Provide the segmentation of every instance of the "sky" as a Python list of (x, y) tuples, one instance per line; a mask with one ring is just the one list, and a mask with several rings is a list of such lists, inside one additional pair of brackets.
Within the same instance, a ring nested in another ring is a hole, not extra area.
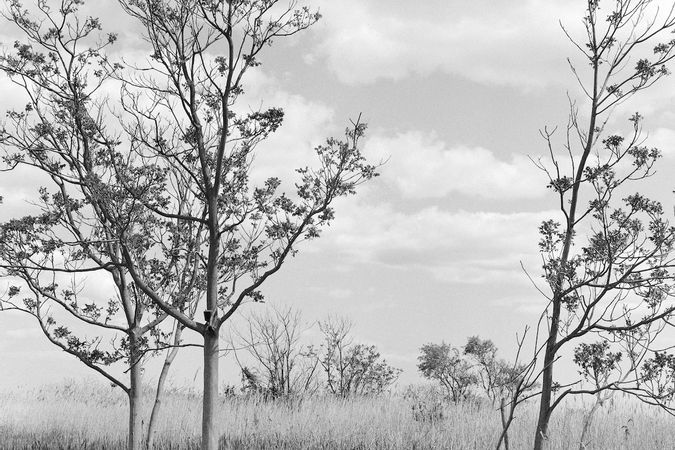
[[(582, 116), (585, 104), (566, 59), (580, 60), (559, 24), (578, 37), (585, 1), (551, 0), (473, 0), (425, 0), (421, 3), (400, 0), (315, 0), (308, 3), (321, 11), (323, 18), (308, 31), (275, 42), (262, 56), (263, 65), (250, 75), (246, 98), (256, 107), (261, 99), (266, 105), (284, 107), (285, 123), (260, 149), (256, 161), (259, 175), (288, 174), (292, 168), (312, 162), (312, 148), (329, 136), (339, 135), (360, 113), (369, 126), (361, 149), (374, 162), (383, 161), (381, 176), (365, 185), (356, 196), (338, 201), (335, 219), (318, 240), (303, 244), (299, 252), (264, 288), (267, 304), (245, 306), (243, 314), (274, 304), (297, 307), (308, 325), (331, 314), (348, 316), (354, 323), (354, 340), (376, 345), (388, 362), (404, 370), (400, 383), (419, 382), (416, 366), (420, 346), (430, 342), (463, 345), (470, 335), (493, 339), (504, 358), (514, 356), (517, 333), (535, 323), (546, 303), (525, 274), (539, 282), (541, 273), (537, 228), (543, 220), (559, 217), (545, 176), (530, 160), (546, 156), (546, 147), (539, 130), (567, 124), (568, 97), (578, 100)], [(28, 318), (3, 312), (0, 316), (0, 385), (35, 386), (63, 378), (88, 376), (78, 361), (49, 345)], [(664, 154), (654, 175), (643, 188), (672, 211), (673, 169), (675, 162), (675, 78), (669, 77), (650, 90), (616, 108), (608, 125), (615, 130), (623, 128), (634, 111), (644, 114), (649, 146), (658, 146)], [(104, 30), (120, 33), (113, 54), (129, 58), (147, 53), (138, 38), (138, 29), (124, 18), (113, 1), (97, 1), (92, 11), (101, 16)], [(0, 214), (3, 219), (22, 212), (38, 188), (29, 178), (0, 174), (0, 194), (6, 198)], [(199, 354), (186, 349), (176, 362), (174, 384), (191, 383), (199, 369)], [(21, 100), (5, 78), (0, 78), (0, 110)], [(239, 383), (231, 360), (223, 359), (226, 383)], [(0, 26), (0, 41), (4, 46), (17, 39), (13, 29)], [(315, 327), (306, 334), (307, 341), (320, 340)], [(105, 290), (92, 279), (92, 296)]]

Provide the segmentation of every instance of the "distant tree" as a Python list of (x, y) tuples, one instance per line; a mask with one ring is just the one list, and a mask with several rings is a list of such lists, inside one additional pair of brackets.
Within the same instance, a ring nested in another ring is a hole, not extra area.
[(477, 336), (473, 336), (468, 339), (464, 349), (464, 354), (470, 357), (477, 364), (477, 375), (481, 385), (487, 396), (493, 404), (499, 399), (500, 389), (509, 377), (508, 375), (509, 365), (504, 361), (498, 360), (496, 356), (497, 352), (497, 348), (491, 340), (484, 340)]
[[(534, 442), (535, 450), (544, 448), (551, 413), (569, 395), (593, 393), (579, 387), (580, 380), (562, 384), (554, 379), (554, 367), (567, 347), (580, 339), (621, 340), (632, 331), (667, 318), (674, 310), (669, 298), (674, 232), (665, 218), (662, 205), (639, 194), (631, 194), (627, 189), (630, 183), (650, 176), (660, 152), (656, 149), (645, 146), (641, 131), (643, 117), (636, 113), (630, 119), (630, 126), (625, 134), (607, 134), (605, 128), (612, 108), (637, 93), (651, 86), (668, 73), (666, 65), (674, 56), (675, 40), (652, 44), (657, 35), (674, 30), (675, 18), (672, 7), (661, 12), (651, 0), (619, 0), (607, 1), (587, 0), (583, 23), (586, 29), (585, 42), (577, 42), (566, 33), (583, 56), (584, 64), (590, 70), (587, 75), (570, 63), (583, 92), (588, 114), (582, 118), (575, 104), (571, 104), (568, 127), (559, 152), (554, 141), (554, 132), (545, 128), (542, 133), (547, 143), (550, 163), (537, 162), (549, 177), (548, 188), (555, 193), (561, 219), (545, 221), (540, 227), (540, 246), (547, 289), (540, 289), (548, 302), (544, 316), (546, 339), (543, 349), (540, 407)], [(596, 353), (604, 348), (585, 347), (578, 355), (588, 375), (602, 377), (615, 361), (605, 352), (598, 360)], [(611, 387), (612, 383), (592, 391)]]
[(421, 354), (418, 358), (418, 368), (424, 377), (429, 379), (438, 381), (445, 390), (449, 398), (456, 403), (467, 399), (471, 391), (471, 388), (476, 385), (478, 381), (478, 377), (472, 369), (472, 365), (467, 360), (463, 358), (460, 350), (444, 342), (440, 344), (435, 344), (429, 343), (420, 348)]
[(247, 394), (252, 393), (257, 394), (261, 394), (264, 396), (268, 394), (267, 389), (260, 377), (258, 373), (253, 371), (247, 366), (241, 366), (241, 371), (242, 391)]
[(482, 388), (492, 405), (498, 404), (502, 422), (502, 428), (497, 445), (498, 450), (503, 446), (508, 450), (509, 446), (508, 431), (513, 420), (517, 406), (532, 397), (538, 395), (536, 391), (537, 385), (536, 357), (523, 364), (521, 354), (527, 331), (518, 341), (518, 351), (513, 362), (497, 358), (498, 349), (492, 341), (475, 336), (469, 337), (463, 351), (448, 344), (428, 344), (422, 347), (418, 367), (421, 373), (427, 378), (438, 381), (450, 399), (455, 402), (466, 400), (475, 388)]
[(402, 370), (391, 366), (383, 359), (375, 346), (362, 344), (355, 344), (350, 334), (352, 325), (348, 319), (341, 317), (330, 317), (319, 324), (324, 337), (323, 351), (319, 358), (320, 364), (324, 371), (328, 390), (334, 394), (340, 396), (380, 394), (386, 390), (397, 380)]
[(534, 361), (527, 364), (519, 364), (517, 358), (515, 363), (511, 364), (503, 360), (498, 361), (500, 381), (498, 387), (499, 391), (498, 398), (502, 431), (499, 436), (496, 449), (499, 450), (503, 443), (505, 450), (509, 450), (509, 436), (508, 432), (515, 417), (516, 408), (522, 403), (539, 394), (536, 390), (539, 386), (534, 375), (536, 373)]
[[(513, 361), (500, 360), (494, 365), (496, 375), (491, 378), (495, 380), (495, 388), (493, 392), (497, 393), (502, 429), (495, 449), (500, 450), (503, 444), (505, 450), (509, 450), (509, 436), (508, 432), (515, 417), (515, 411), (520, 405), (530, 399), (539, 395), (539, 387), (538, 378), (540, 374), (537, 370), (537, 361), (538, 347), (534, 345), (534, 354), (530, 359), (523, 357), (523, 347), (530, 328), (526, 327), (522, 335), (516, 336), (517, 344), (517, 351)], [(490, 349), (489, 345), (478, 345), (474, 349)], [(467, 345), (471, 353), (475, 351), (472, 347)], [(477, 352), (483, 355), (487, 352)], [(487, 362), (491, 361), (488, 357)]]
[(352, 395), (374, 395), (384, 393), (399, 377), (401, 370), (388, 364), (374, 345), (354, 344), (348, 348), (340, 368), (341, 380), (338, 384), (342, 388), (338, 391), (333, 392), (343, 396)]
[(348, 369), (345, 362), (347, 355), (347, 350), (353, 343), (351, 332), (353, 325), (349, 319), (343, 316), (330, 316), (318, 324), (324, 339), (323, 346), (323, 352), (320, 358), (321, 364), (326, 376), (327, 389), (334, 394), (340, 395), (347, 394), (345, 383), (346, 379), (344, 372)]
[(317, 372), (318, 362), (314, 349), (311, 345), (302, 345), (301, 336), (303, 330), (302, 317), (300, 312), (289, 307), (285, 308), (271, 307), (263, 313), (252, 314), (247, 317), (245, 326), (233, 332), (232, 348), (242, 348), (250, 356), (244, 361), (251, 361), (250, 365), (238, 358), (246, 388), (259, 392), (263, 392), (273, 397), (288, 395), (293, 393), (312, 392), (317, 389)]

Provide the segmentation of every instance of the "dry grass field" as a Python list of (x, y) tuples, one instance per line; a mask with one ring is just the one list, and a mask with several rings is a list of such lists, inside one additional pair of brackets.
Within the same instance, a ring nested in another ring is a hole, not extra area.
[[(443, 405), (441, 409), (434, 409), (432, 400), (413, 400), (408, 396), (392, 395), (375, 398), (338, 399), (331, 397), (317, 397), (270, 402), (248, 397), (223, 398), (219, 422), (226, 439), (221, 442), (221, 448), (266, 449), (493, 449), (499, 430), (498, 414), (487, 406), (467, 405)], [(95, 383), (72, 382), (29, 391), (11, 392), (5, 389), (0, 394), (0, 448), (58, 449), (115, 449), (124, 447), (126, 402), (124, 396), (117, 390)], [(591, 449), (673, 449), (675, 440), (675, 419), (662, 412), (625, 399), (618, 398), (598, 413), (592, 431)], [(200, 426), (200, 398), (195, 394), (177, 391), (168, 393), (159, 425), (160, 437), (158, 443), (162, 449), (197, 449)], [(553, 417), (551, 435), (553, 449), (578, 449), (584, 408), (583, 403), (569, 403)], [(530, 448), (535, 415), (535, 404), (530, 404), (521, 409), (510, 435), (513, 450)]]

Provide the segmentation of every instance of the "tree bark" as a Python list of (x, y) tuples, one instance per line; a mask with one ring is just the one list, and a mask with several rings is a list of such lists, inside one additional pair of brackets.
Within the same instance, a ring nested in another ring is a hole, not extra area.
[(219, 436), (216, 427), (216, 407), (218, 396), (218, 378), (219, 346), (218, 331), (209, 327), (204, 333), (204, 368), (203, 391), (202, 441), (202, 450), (217, 450)]
[(148, 425), (147, 432), (146, 449), (151, 450), (154, 448), (154, 444), (156, 431), (155, 429), (157, 418), (161, 409), (162, 398), (164, 394), (164, 388), (170, 368), (179, 350), (178, 346), (181, 341), (181, 337), (184, 326), (177, 321), (174, 336), (174, 343), (175, 347), (171, 348), (166, 357), (157, 383), (155, 398)]
[(534, 443), (534, 450), (540, 450), (544, 449), (547, 441), (548, 426), (551, 413), (551, 402), (553, 383), (553, 368), (556, 352), (559, 317), (560, 317), (560, 302), (554, 301), (551, 322), (551, 330), (547, 342), (544, 359), (544, 366), (542, 376), (542, 388), (540, 400), (540, 407)]
[(143, 425), (141, 411), (141, 366), (138, 354), (138, 343), (135, 333), (129, 333), (131, 354), (130, 363), (130, 381), (128, 393), (129, 405), (128, 445), (128, 450), (141, 450), (143, 447)]

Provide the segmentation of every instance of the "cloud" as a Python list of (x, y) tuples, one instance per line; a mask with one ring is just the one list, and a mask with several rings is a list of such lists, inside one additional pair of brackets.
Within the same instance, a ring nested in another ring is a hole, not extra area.
[(342, 255), (364, 264), (379, 264), (396, 269), (406, 270), (415, 268), (427, 270), (444, 282), (479, 283), (489, 280), (511, 281), (524, 278), (519, 261), (524, 261), (528, 270), (536, 271), (540, 262), (538, 254), (538, 227), (542, 220), (557, 216), (555, 211), (504, 213), (493, 212), (447, 211), (434, 206), (408, 213), (395, 210), (391, 205), (374, 205), (361, 202), (342, 202), (337, 209), (337, 217), (326, 236), (312, 246), (317, 251), (326, 251), (330, 254)]
[(449, 7), (446, 2), (431, 0), (428, 5), (413, 8), (382, 1), (364, 2), (356, 0), (345, 0), (340, 2), (323, 2), (321, 10), (324, 15), (323, 23), (316, 28), (318, 36), (316, 49), (306, 57), (308, 62), (323, 58), (340, 80), (346, 83), (371, 83), (379, 79), (399, 80), (410, 75), (426, 75), (436, 71), (457, 75), (482, 83), (528, 87), (543, 87), (560, 78), (560, 70), (566, 67), (565, 58), (573, 49), (558, 26), (559, 19), (573, 27), (579, 23), (583, 11), (580, 6), (561, 1), (528, 0), (519, 2), (477, 0), (461, 7)]
[[(284, 121), (282, 126), (257, 147), (253, 169), (253, 178), (258, 182), (272, 176), (277, 176), (285, 180), (289, 178), (296, 179), (295, 169), (307, 165), (315, 165), (318, 161), (314, 148), (325, 141), (328, 136), (337, 134), (338, 128), (334, 122), (334, 110), (328, 106), (282, 90), (275, 82), (270, 81), (268, 85), (256, 87), (257, 95), (264, 100), (264, 107), (281, 107), (284, 111)], [(248, 104), (253, 108), (258, 108), (261, 104), (249, 99)]]
[(381, 170), (384, 182), (393, 184), (403, 197), (412, 199), (427, 198), (441, 198), (453, 193), (489, 199), (539, 198), (545, 194), (543, 175), (525, 155), (511, 155), (507, 161), (498, 158), (492, 151), (480, 147), (472, 148), (461, 146), (450, 148), (432, 135), (426, 135), (415, 131), (411, 131), (390, 137), (379, 134), (369, 139), (365, 145), (365, 152), (373, 161), (388, 160)]
[(649, 147), (657, 147), (665, 157), (671, 157), (675, 156), (675, 130), (668, 128), (658, 128), (652, 132), (649, 132), (645, 144)]
[[(393, 135), (386, 130), (378, 130), (362, 144), (364, 153), (372, 163), (387, 161), (380, 171), (383, 175), (382, 182), (394, 188), (405, 199), (442, 198), (454, 193), (487, 199), (530, 199), (542, 197), (547, 192), (543, 187), (543, 175), (525, 155), (513, 154), (506, 159), (499, 158), (493, 151), (479, 147), (456, 146), (451, 148), (433, 134), (413, 130)], [(335, 119), (335, 110), (329, 106), (283, 90), (275, 79), (259, 72), (253, 79), (244, 102), (250, 109), (275, 106), (282, 107), (285, 113), (283, 126), (259, 145), (256, 153), (252, 178), (258, 183), (270, 176), (279, 176), (284, 180), (295, 179), (294, 171), (297, 167), (316, 163), (314, 148), (329, 136), (340, 136), (341, 128)], [(293, 185), (284, 185), (288, 189)]]

